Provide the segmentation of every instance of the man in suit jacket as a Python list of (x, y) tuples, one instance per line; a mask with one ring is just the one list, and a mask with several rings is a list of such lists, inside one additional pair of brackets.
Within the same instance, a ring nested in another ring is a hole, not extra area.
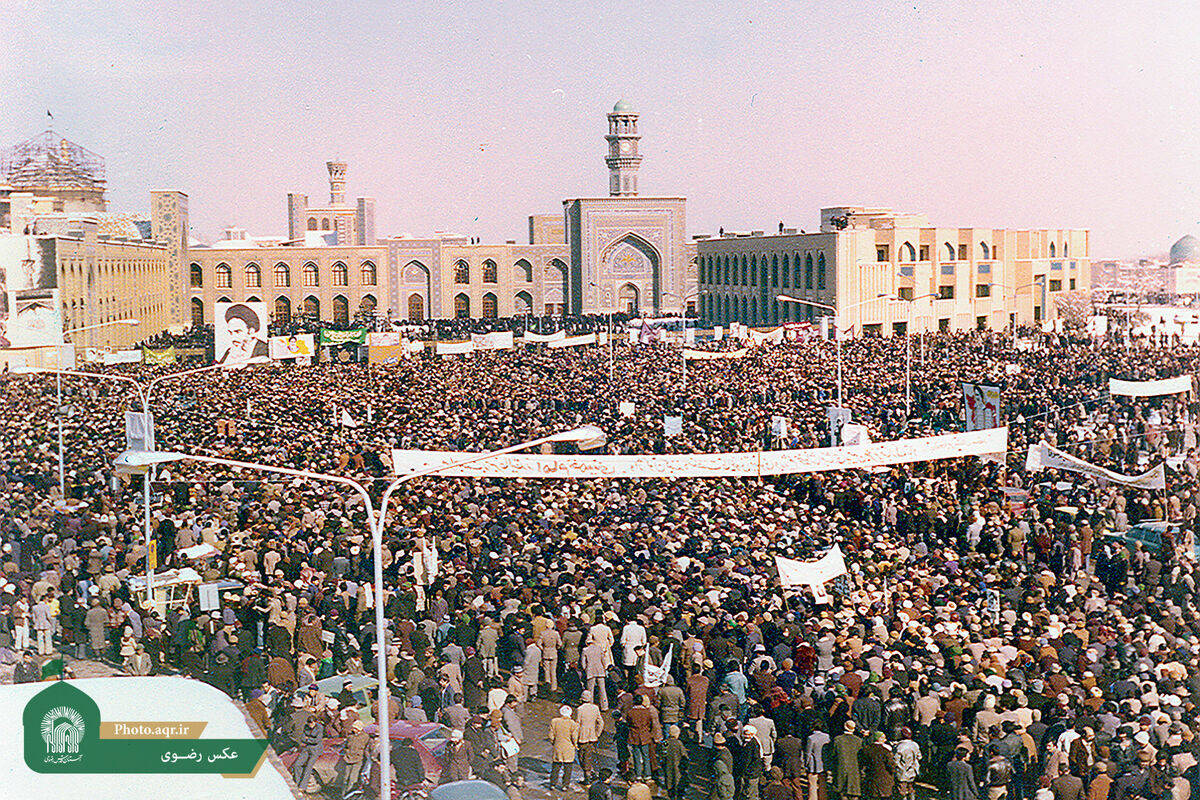
[(961, 747), (956, 749), (954, 757), (946, 767), (950, 785), (950, 800), (979, 800), (975, 779), (971, 766), (966, 760), (967, 751)]
[(859, 758), (863, 743), (862, 739), (855, 733), (856, 724), (851, 720), (845, 723), (844, 732), (833, 739), (834, 765), (834, 784), (840, 798), (858, 798), (862, 794)]
[(1095, 766), (1096, 774), (1089, 785), (1086, 796), (1086, 800), (1108, 800), (1112, 784), (1112, 780), (1108, 774), (1107, 763), (1103, 761), (1099, 761)]
[(1055, 800), (1084, 800), (1083, 781), (1078, 777), (1068, 772), (1061, 775), (1051, 783), (1051, 789)]
[(863, 747), (860, 756), (862, 766), (864, 795), (871, 800), (890, 800), (895, 788), (895, 763), (892, 752), (884, 745), (884, 732), (878, 731), (871, 735), (871, 742)]

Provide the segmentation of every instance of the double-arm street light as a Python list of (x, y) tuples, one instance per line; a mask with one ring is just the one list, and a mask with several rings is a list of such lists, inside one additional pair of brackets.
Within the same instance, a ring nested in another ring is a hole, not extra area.
[[(57, 420), (58, 446), (58, 474), (59, 480), (60, 502), (65, 505), (66, 501), (65, 491), (64, 444), (61, 371), (56, 378), (56, 405), (55, 416)], [(136, 318), (109, 321), (62, 331), (64, 336), (95, 329), (117, 325), (124, 325), (135, 326), (140, 324), (140, 320)], [(56, 362), (57, 369), (62, 370), (61, 355), (63, 350), (59, 347)], [(18, 373), (26, 371), (22, 368), (15, 368), (13, 372)]]
[[(117, 374), (88, 372), (71, 370), (47, 370), (35, 368), (16, 368), (12, 371), (17, 374), (34, 374), (54, 372), (59, 384), (59, 404), (61, 409), (61, 376), (83, 377), (123, 382), (132, 384), (138, 392), (143, 411), (143, 426), (145, 447), (149, 450), (154, 450), (154, 436), (149, 414), (149, 400), (154, 387), (163, 380), (172, 379), (223, 368), (219, 363), (204, 367), (161, 375), (144, 384), (132, 377)], [(150, 518), (150, 476), (146, 475), (144, 482), (144, 509), (146, 533), (147, 593), (148, 600), (153, 598), (153, 569), (151, 557)], [(65, 504), (65, 486), (61, 410), (59, 415), (59, 466), (60, 488)]]
[[(386, 488), (381, 498), (378, 513), (374, 508), (369, 490), (361, 483), (348, 477), (249, 462), (176, 452), (126, 451), (115, 460), (117, 469), (134, 470), (147, 469), (156, 464), (178, 461), (190, 461), (340, 484), (356, 491), (363, 501), (371, 529), (374, 561), (375, 629), (377, 678), (379, 682), (377, 723), (380, 737), (381, 797), (391, 798), (390, 753), (390, 694), (388, 688), (382, 545), (383, 531), (391, 495), (398, 486), (414, 479), (432, 475), (465, 465), (553, 442), (573, 442), (583, 449), (592, 449), (604, 444), (605, 434), (600, 428), (588, 425), (542, 437), (501, 449), (473, 455), (469, 457), (397, 477)], [(150, 536), (148, 515), (146, 521), (146, 537)]]
[(609, 299), (607, 312), (608, 318), (608, 332), (607, 337), (610, 386), (614, 376), (613, 326), (613, 307), (612, 302), (611, 289), (604, 289), (593, 282), (589, 281), (589, 285), (608, 294)]
[(696, 299), (704, 295), (708, 294), (708, 290), (701, 290), (684, 295), (668, 292), (662, 292), (663, 295), (674, 297), (680, 300), (682, 308), (682, 315), (683, 323), (680, 335), (681, 354), (682, 360), (682, 374), (681, 381), (683, 390), (686, 391), (687, 373), (686, 341), (687, 319), (687, 303), (689, 300)]
[(841, 313), (862, 305), (880, 300), (890, 295), (882, 294), (845, 306), (841, 309), (835, 306), (782, 294), (777, 294), (776, 301), (797, 303), (827, 310), (832, 312), (835, 320), (835, 333), (837, 368), (837, 400), (840, 407), (843, 403), (843, 391), (841, 333)]

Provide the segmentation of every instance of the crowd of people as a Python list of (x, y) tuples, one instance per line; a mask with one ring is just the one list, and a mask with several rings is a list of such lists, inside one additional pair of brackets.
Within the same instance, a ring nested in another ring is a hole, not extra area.
[[(375, 555), (362, 501), (325, 483), (186, 462), (163, 465), (154, 478), (151, 513), (160, 569), (191, 565), (205, 581), (231, 581), (216, 611), (189, 602), (148, 609), (128, 579), (145, 572), (141, 476), (115, 472), (112, 461), (125, 448), (124, 411), (141, 409), (121, 382), (64, 380), (68, 501), (59, 506), (53, 376), (0, 376), (5, 437), (0, 443), (0, 655), (16, 661), (14, 680), (34, 680), (57, 654), (108, 661), (135, 675), (177, 673), (209, 682), (240, 700), (278, 752), (292, 752), (295, 782), (307, 789), (328, 740), (340, 741), (334, 786), (378, 792), (381, 779), (370, 719), (440, 722), (447, 729), (439, 780), (483, 777), (517, 797), (527, 791), (520, 753), (549, 753), (548, 789), (598, 798), (692, 797), (701, 788), (717, 800), (913, 797), (1124, 800), (1200, 797), (1200, 632), (1196, 620), (1196, 395), (1132, 399), (1108, 396), (1108, 377), (1145, 380), (1195, 373), (1200, 349), (1130, 347), (1052, 334), (1017, 350), (1009, 336), (977, 332), (845, 341), (845, 404), (876, 441), (961, 430), (963, 380), (1001, 386), (1010, 453), (1003, 463), (972, 459), (767, 478), (556, 480), (423, 478), (394, 494), (382, 545), (388, 638), (376, 648), (372, 588)], [(164, 380), (154, 399), (157, 447), (336, 474), (370, 485), (376, 501), (392, 474), (392, 448), (483, 452), (588, 423), (604, 429), (609, 453), (737, 452), (827, 445), (827, 406), (834, 404), (835, 351), (830, 342), (767, 344), (739, 359), (691, 362), (684, 385), (678, 346), (619, 343), (611, 379), (606, 348), (529, 349), (371, 364), (264, 365)], [(1072, 473), (1026, 473), (1023, 449), (1040, 440), (1123, 474), (1168, 461), (1168, 489), (1149, 492)], [(821, 597), (781, 589), (773, 557), (812, 559), (837, 544), (850, 569)], [(432, 781), (409, 737), (397, 739), (391, 759), (398, 785)], [(1164, 522), (1160, 546), (1126, 545), (1121, 534), (1146, 521)], [(352, 691), (354, 677), (372, 674), (381, 648), (390, 680), (383, 693)], [(171, 369), (138, 365), (110, 369), (145, 381)], [(683, 416), (682, 434), (665, 436), (663, 415)], [(785, 438), (771, 433), (775, 415), (790, 421)], [(181, 552), (202, 544), (210, 554), (191, 561)]]

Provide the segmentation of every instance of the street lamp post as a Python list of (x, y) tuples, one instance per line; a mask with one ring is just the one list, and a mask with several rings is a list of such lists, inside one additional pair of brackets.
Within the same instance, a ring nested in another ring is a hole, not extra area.
[[(609, 302), (607, 303), (608, 327), (607, 341), (608, 349), (609, 373), (610, 386), (614, 376), (613, 326), (613, 310), (611, 290), (603, 290), (608, 297)], [(589, 285), (598, 289), (602, 289), (596, 283), (589, 281)]]
[[(62, 395), (61, 373), (56, 376), (56, 406), (55, 415), (57, 422), (58, 452), (58, 470), (60, 497), (60, 502), (66, 506), (65, 486), (64, 443)], [(141, 320), (134, 318), (111, 321), (62, 331), (64, 336), (94, 329), (116, 325), (139, 325)], [(62, 370), (61, 357), (61, 347), (58, 351), (59, 356), (56, 360), (57, 369)]]
[(682, 374), (681, 381), (683, 390), (686, 391), (687, 381), (686, 333), (687, 327), (687, 312), (686, 307), (689, 300), (696, 299), (703, 295), (708, 294), (708, 290), (701, 290), (684, 295), (668, 292), (662, 292), (663, 295), (674, 297), (681, 300), (683, 325), (680, 338), (682, 363)]
[[(1014, 302), (1013, 337), (1013, 348), (1016, 349), (1017, 343), (1017, 327), (1016, 316), (1020, 311), (1016, 309), (1017, 293), (1022, 289), (1028, 288), (1039, 285), (1045, 286), (1046, 275), (1036, 276), (1035, 281), (1015, 287), (1013, 295)], [(988, 286), (996, 286), (1000, 284), (993, 283)]]
[[(222, 368), (224, 365), (214, 364), (199, 368), (161, 375), (144, 384), (133, 378), (122, 375), (69, 370), (54, 370), (61, 389), (61, 376), (86, 377), (124, 382), (132, 384), (138, 392), (143, 411), (143, 421), (144, 439), (147, 450), (153, 450), (155, 446), (155, 439), (150, 422), (149, 401), (154, 387), (162, 381)], [(153, 583), (154, 571), (151, 560), (151, 537), (150, 533), (151, 517), (150, 506), (151, 502), (150, 491), (151, 476), (147, 474), (143, 482), (144, 496), (145, 536), (147, 575), (147, 602), (153, 605)], [(18, 374), (29, 374), (44, 373), (49, 371), (35, 368), (17, 368), (12, 371)], [(60, 481), (62, 481), (63, 455), (60, 413)]]
[[(903, 298), (896, 295), (889, 295), (888, 298), (909, 304), (909, 312), (906, 317), (906, 328), (905, 332), (906, 346), (906, 391), (905, 395), (906, 409), (906, 428), (911, 414), (911, 340), (907, 325), (912, 321), (911, 304), (919, 300), (937, 297), (937, 293), (928, 293), (912, 298)], [(923, 328), (921, 332), (922, 352), (922, 363), (924, 365)]]
[[(599, 446), (604, 441), (604, 432), (595, 426), (583, 426), (475, 456), (396, 477), (386, 488), (381, 498), (378, 514), (374, 509), (369, 491), (362, 483), (347, 477), (242, 461), (176, 452), (124, 451), (113, 464), (118, 468), (134, 469), (149, 468), (156, 464), (183, 460), (291, 476), (340, 484), (356, 491), (363, 501), (371, 529), (373, 544), (377, 679), (379, 683), (377, 723), (380, 735), (381, 797), (391, 798), (390, 751), (390, 696), (387, 679), (387, 658), (382, 553), (382, 535), (391, 495), (398, 486), (414, 479), (439, 473), (450, 469), (552, 442), (575, 442), (583, 449)], [(147, 516), (147, 536), (149, 536), (149, 520)]]
[(890, 296), (885, 294), (880, 294), (874, 297), (851, 304), (841, 309), (835, 306), (818, 302), (803, 299), (784, 294), (777, 294), (776, 301), (797, 303), (831, 311), (834, 315), (837, 368), (837, 400), (840, 406), (843, 401), (842, 355), (841, 342), (841, 310), (848, 310)]

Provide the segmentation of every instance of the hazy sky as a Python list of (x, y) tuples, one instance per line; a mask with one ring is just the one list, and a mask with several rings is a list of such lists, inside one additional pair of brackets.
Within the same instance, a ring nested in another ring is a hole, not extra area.
[(152, 188), (180, 188), (189, 195), (194, 236), (209, 241), (228, 223), (262, 234), (286, 233), (286, 192), (306, 192), (314, 204), (328, 199), (324, 162), (333, 156), (349, 161), (347, 196), (375, 196), (379, 235), (450, 230), (491, 241), (526, 240), (528, 213), (560, 213), (563, 198), (606, 195), (605, 113), (622, 96), (642, 113), (642, 193), (687, 196), (689, 234), (791, 225), (814, 230), (821, 205), (860, 204), (928, 212), (932, 223), (947, 226), (1090, 227), (1093, 258), (1163, 253), (1183, 233), (1200, 234), (1200, 5), (1126, 2), (749, 3), (717, 2), (275, 2), (134, 3), (112, 0), (60, 3), (0, 1), (0, 143), (16, 143), (43, 130), (51, 109), (56, 131), (106, 157), (112, 210), (147, 211)]

